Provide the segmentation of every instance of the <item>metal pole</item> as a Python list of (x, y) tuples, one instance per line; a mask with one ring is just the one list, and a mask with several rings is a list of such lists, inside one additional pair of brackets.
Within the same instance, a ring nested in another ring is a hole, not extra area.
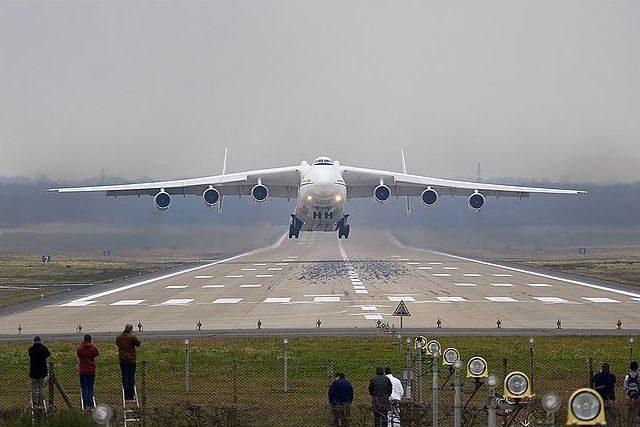
[(530, 349), (529, 356), (530, 378), (530, 384), (532, 393), (534, 390), (534, 339), (533, 337), (529, 339)]
[(284, 364), (284, 370), (283, 374), (284, 376), (283, 380), (284, 388), (284, 392), (288, 392), (289, 388), (288, 381), (288, 339), (285, 338), (283, 342), (284, 342), (284, 358), (283, 356)]
[(436, 353), (432, 355), (433, 359), (432, 368), (433, 373), (432, 386), (432, 427), (439, 427), (439, 372), (438, 357)]
[(424, 385), (423, 374), (422, 353), (422, 349), (418, 347), (417, 352), (418, 375), (418, 379), (417, 386), (418, 388), (417, 393), (417, 399), (420, 404), (424, 403)]
[(410, 349), (411, 339), (407, 337), (406, 341), (407, 345), (406, 352), (406, 362), (405, 373), (406, 375), (404, 388), (405, 392), (405, 396), (410, 400), (412, 396), (411, 377), (412, 370), (411, 359), (411, 353)]
[(496, 427), (496, 413), (497, 409), (495, 395), (495, 387), (489, 387), (490, 395), (487, 407), (488, 414), (487, 419), (487, 427)]
[(184, 375), (184, 382), (185, 390), (189, 392), (189, 364), (190, 360), (189, 353), (189, 340), (187, 339), (186, 338), (184, 342), (185, 346), (185, 354)]
[(454, 427), (461, 427), (461, 410), (462, 406), (461, 401), (461, 382), (459, 376), (459, 369), (455, 369), (454, 372), (453, 387), (454, 385)]

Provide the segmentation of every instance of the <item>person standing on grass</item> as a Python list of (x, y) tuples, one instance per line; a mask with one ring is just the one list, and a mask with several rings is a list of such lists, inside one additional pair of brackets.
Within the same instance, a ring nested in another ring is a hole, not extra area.
[(615, 387), (616, 379), (615, 375), (610, 372), (610, 365), (607, 363), (603, 363), (601, 371), (593, 375), (592, 381), (594, 389), (598, 392), (605, 402), (615, 400)]
[(348, 427), (350, 424), (350, 410), (354, 397), (354, 393), (352, 385), (346, 378), (345, 374), (341, 372), (337, 372), (335, 380), (331, 384), (328, 391), (328, 399), (330, 404), (332, 416), (332, 426)]
[(83, 406), (86, 409), (92, 409), (94, 406), (94, 388), (96, 369), (96, 361), (95, 359), (99, 354), (98, 350), (92, 341), (92, 337), (87, 334), (76, 352), (79, 362), (79, 374)]
[(30, 360), (30, 367), (29, 374), (31, 381), (31, 394), (32, 404), (35, 409), (43, 410), (44, 406), (44, 393), (45, 379), (48, 373), (47, 362), (47, 358), (51, 356), (51, 354), (47, 347), (43, 344), (41, 339), (39, 336), (35, 336), (33, 340), (33, 345), (28, 349), (28, 353)]
[(116, 339), (116, 344), (118, 348), (122, 380), (122, 384), (126, 401), (132, 401), (136, 399), (135, 392), (136, 353), (136, 347), (139, 347), (141, 344), (140, 340), (136, 337), (133, 331), (133, 327), (131, 324), (127, 324), (124, 330)]
[(389, 400), (393, 390), (392, 384), (389, 378), (385, 376), (383, 367), (380, 366), (376, 368), (376, 374), (371, 379), (369, 385), (369, 393), (372, 398), (372, 403), (374, 415), (374, 427), (385, 427), (387, 424), (387, 415), (390, 409), (390, 402)]
[(635, 401), (640, 397), (640, 379), (638, 369), (638, 362), (633, 360), (630, 364), (630, 371), (625, 377), (623, 386), (625, 393), (630, 400)]
[(392, 392), (390, 398), (390, 409), (387, 415), (388, 427), (400, 427), (401, 423), (400, 416), (400, 402), (404, 394), (404, 390), (401, 382), (398, 378), (394, 377), (390, 368), (386, 366), (385, 373), (391, 382), (392, 386)]

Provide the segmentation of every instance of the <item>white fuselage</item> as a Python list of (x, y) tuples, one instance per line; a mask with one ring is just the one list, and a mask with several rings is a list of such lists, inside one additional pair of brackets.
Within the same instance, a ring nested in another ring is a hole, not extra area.
[(344, 208), (347, 198), (347, 190), (338, 165), (313, 165), (303, 164), (301, 171), (301, 181), (298, 194), (295, 212), (296, 217), (303, 222), (302, 230), (309, 231), (323, 231), (334, 232), (336, 228), (336, 223), (344, 217)]

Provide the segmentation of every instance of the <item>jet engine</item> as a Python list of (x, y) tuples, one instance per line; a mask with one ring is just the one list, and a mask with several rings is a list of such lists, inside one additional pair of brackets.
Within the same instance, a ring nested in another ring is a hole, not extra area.
[(256, 202), (264, 202), (268, 197), (269, 193), (268, 189), (265, 185), (259, 184), (257, 184), (252, 188), (251, 193), (253, 197)]
[(204, 202), (207, 206), (213, 206), (217, 204), (219, 202), (220, 198), (220, 192), (216, 189), (214, 187), (210, 186), (209, 188), (204, 191), (202, 195)]
[(471, 194), (468, 199), (468, 204), (470, 209), (475, 212), (478, 212), (484, 207), (485, 203), (485, 196), (478, 192), (474, 192), (476, 193)]
[(161, 191), (157, 193), (154, 197), (154, 203), (157, 209), (162, 210), (167, 210), (171, 202), (171, 198), (169, 194), (162, 189)]
[(421, 200), (424, 205), (429, 206), (433, 206), (436, 204), (438, 197), (438, 193), (434, 190), (430, 188), (427, 188), (422, 192), (421, 196)]
[(390, 198), (391, 192), (388, 186), (384, 185), (385, 184), (381, 184), (374, 188), (373, 195), (376, 200), (381, 203), (385, 202)]

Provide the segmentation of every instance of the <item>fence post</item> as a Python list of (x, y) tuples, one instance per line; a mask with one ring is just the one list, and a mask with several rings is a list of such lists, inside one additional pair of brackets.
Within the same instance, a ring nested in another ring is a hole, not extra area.
[(454, 427), (461, 427), (461, 411), (462, 407), (461, 400), (461, 383), (459, 375), (459, 371), (461, 367), (461, 363), (457, 364), (454, 364), (454, 377), (453, 381), (454, 391)]
[(432, 355), (433, 359), (432, 368), (433, 373), (432, 388), (432, 427), (439, 427), (439, 371), (438, 358), (439, 354), (436, 350)]
[[(487, 406), (487, 427), (496, 427), (496, 416), (497, 408), (495, 396), (495, 386), (489, 386), (490, 397)], [(507, 359), (503, 359), (503, 361), (505, 360)]]
[(189, 364), (190, 360), (189, 349), (189, 339), (185, 339), (184, 341), (185, 349), (184, 354), (185, 352), (184, 375), (184, 383), (185, 391), (189, 391), (189, 371), (190, 369)]
[(283, 351), (284, 349), (283, 364), (283, 384), (284, 392), (288, 392), (289, 388), (288, 381), (288, 339), (284, 337), (283, 346), (284, 344)]
[(49, 383), (48, 384), (48, 400), (49, 410), (51, 410), (54, 406), (54, 391), (55, 375), (54, 364), (51, 360), (48, 364)]
[(406, 398), (410, 400), (412, 397), (412, 386), (411, 388), (412, 372), (411, 354), (410, 347), (411, 339), (407, 337), (406, 341), (407, 345), (406, 350), (406, 359), (405, 372), (403, 376), (405, 381), (404, 389)]
[(418, 375), (417, 387), (418, 389), (416, 394), (419, 403), (422, 404), (424, 403), (424, 387), (423, 372), (422, 353), (422, 349), (417, 347), (417, 353)]
[(529, 340), (529, 356), (530, 378), (530, 383), (531, 391), (534, 392), (534, 342), (535, 342), (533, 337), (532, 336)]

